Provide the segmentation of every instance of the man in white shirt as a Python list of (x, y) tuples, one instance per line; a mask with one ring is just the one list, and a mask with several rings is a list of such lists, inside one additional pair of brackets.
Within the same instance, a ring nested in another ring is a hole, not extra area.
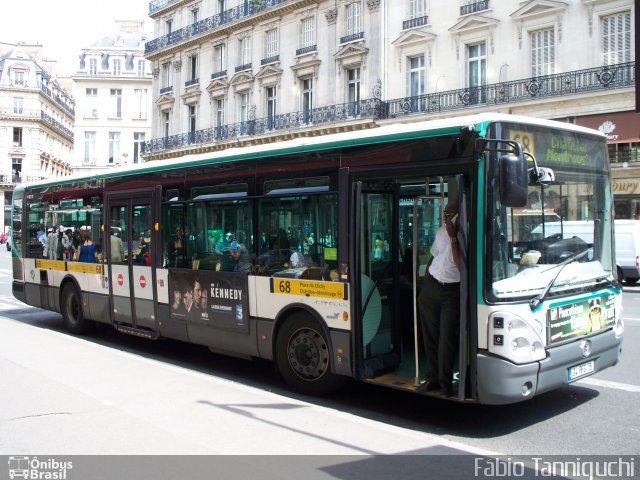
[(421, 325), (427, 358), (426, 371), (427, 381), (419, 387), (419, 391), (436, 392), (446, 396), (452, 395), (453, 367), (458, 344), (458, 332), (460, 300), (460, 256), (457, 235), (458, 231), (457, 218), (458, 209), (456, 199), (450, 199), (443, 212), (444, 222), (437, 232), (431, 251), (432, 256), (425, 273), (424, 283), (418, 298)]

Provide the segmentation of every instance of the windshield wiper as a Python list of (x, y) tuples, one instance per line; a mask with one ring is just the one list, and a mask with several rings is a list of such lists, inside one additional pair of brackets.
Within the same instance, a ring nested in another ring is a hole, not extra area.
[(587, 249), (572, 256), (568, 258), (562, 262), (556, 265), (552, 268), (560, 267), (557, 272), (541, 293), (529, 301), (529, 306), (531, 311), (535, 311), (546, 296), (552, 287), (565, 266), (578, 260), (585, 256), (590, 249)]

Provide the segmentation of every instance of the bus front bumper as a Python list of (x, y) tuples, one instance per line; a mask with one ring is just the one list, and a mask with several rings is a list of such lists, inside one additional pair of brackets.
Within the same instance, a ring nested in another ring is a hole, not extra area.
[[(547, 357), (542, 361), (519, 365), (510, 362), (502, 358), (482, 353), (478, 355), (477, 371), (478, 399), (482, 404), (505, 404), (514, 403), (529, 399), (536, 395), (562, 387), (570, 383), (568, 372), (570, 368), (594, 360), (595, 373), (617, 364), (621, 355), (623, 337), (616, 337), (612, 329), (599, 334), (547, 349)], [(583, 341), (589, 342), (590, 354), (585, 358), (581, 345)]]

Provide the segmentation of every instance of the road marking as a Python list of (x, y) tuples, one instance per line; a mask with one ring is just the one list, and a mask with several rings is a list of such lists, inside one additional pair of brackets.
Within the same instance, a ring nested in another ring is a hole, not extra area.
[(577, 383), (587, 384), (592, 386), (599, 387), (609, 388), (626, 391), (634, 393), (640, 393), (640, 386), (634, 385), (618, 382), (596, 379), (589, 378), (587, 379), (579, 380)]

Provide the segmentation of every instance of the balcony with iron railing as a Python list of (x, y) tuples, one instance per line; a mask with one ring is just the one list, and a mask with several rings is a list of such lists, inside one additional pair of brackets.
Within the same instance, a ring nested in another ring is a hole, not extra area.
[(261, 59), (261, 65), (263, 66), (268, 64), (277, 62), (280, 60), (280, 56), (278, 55), (274, 55), (269, 57)]
[(73, 117), (75, 117), (75, 112), (74, 108), (69, 105), (62, 99), (58, 95), (54, 95), (50, 88), (43, 84), (41, 86), (41, 90), (46, 96), (52, 100)]
[(149, 12), (150, 16), (152, 14), (163, 7), (168, 5), (177, 0), (151, 0), (149, 3)]
[(143, 153), (153, 153), (191, 146), (199, 146), (215, 142), (229, 140), (243, 137), (267, 134), (273, 132), (350, 121), (357, 119), (374, 118), (380, 117), (382, 113), (381, 108), (382, 102), (378, 99), (371, 99), (355, 102), (321, 107), (308, 110), (278, 115), (210, 128), (150, 140), (143, 144)]
[(73, 132), (62, 124), (49, 115), (43, 111), (41, 114), (41, 119), (71, 139), (73, 139)]
[(427, 25), (428, 21), (428, 16), (422, 16), (418, 17), (403, 21), (403, 30), (406, 30), (419, 27), (422, 26)]
[(244, 137), (268, 134), (282, 130), (351, 122), (359, 119), (382, 120), (421, 115), (438, 114), (442, 112), (492, 107), (499, 105), (528, 102), (634, 87), (635, 83), (635, 61), (621, 64), (581, 70), (546, 76), (445, 91), (385, 101), (376, 97), (356, 102), (320, 107), (304, 112), (296, 112), (258, 119), (150, 140), (143, 144), (144, 153), (152, 154), (185, 147), (198, 146)]
[(26, 176), (14, 174), (12, 175), (2, 174), (0, 177), (0, 184), (15, 184), (32, 182), (47, 179), (43, 176)]
[(247, 63), (245, 64), (236, 66), (235, 68), (235, 72), (237, 73), (241, 71), (251, 70), (252, 66), (252, 63)]
[(340, 44), (343, 44), (351, 42), (358, 40), (364, 39), (364, 32), (361, 32), (357, 33), (341, 37), (340, 40)]
[[(261, 12), (268, 9), (288, 2), (292, 0), (260, 0), (248, 2), (230, 9), (187, 26), (181, 29), (174, 31), (145, 43), (145, 56), (152, 54), (166, 47), (177, 44), (204, 33), (209, 32), (220, 27)], [(169, 2), (158, 1), (156, 9), (168, 4)]]
[(567, 72), (545, 76), (446, 91), (392, 100), (387, 102), (389, 118), (418, 114), (457, 110), (520, 102), (527, 102), (557, 97), (582, 94), (604, 90), (635, 86), (635, 61), (616, 65)]
[(298, 48), (296, 51), (296, 56), (299, 56), (307, 53), (314, 52), (317, 50), (317, 45), (311, 45), (306, 47)]
[(475, 13), (489, 9), (489, 0), (475, 0), (468, 3), (460, 7), (460, 14), (461, 16)]

